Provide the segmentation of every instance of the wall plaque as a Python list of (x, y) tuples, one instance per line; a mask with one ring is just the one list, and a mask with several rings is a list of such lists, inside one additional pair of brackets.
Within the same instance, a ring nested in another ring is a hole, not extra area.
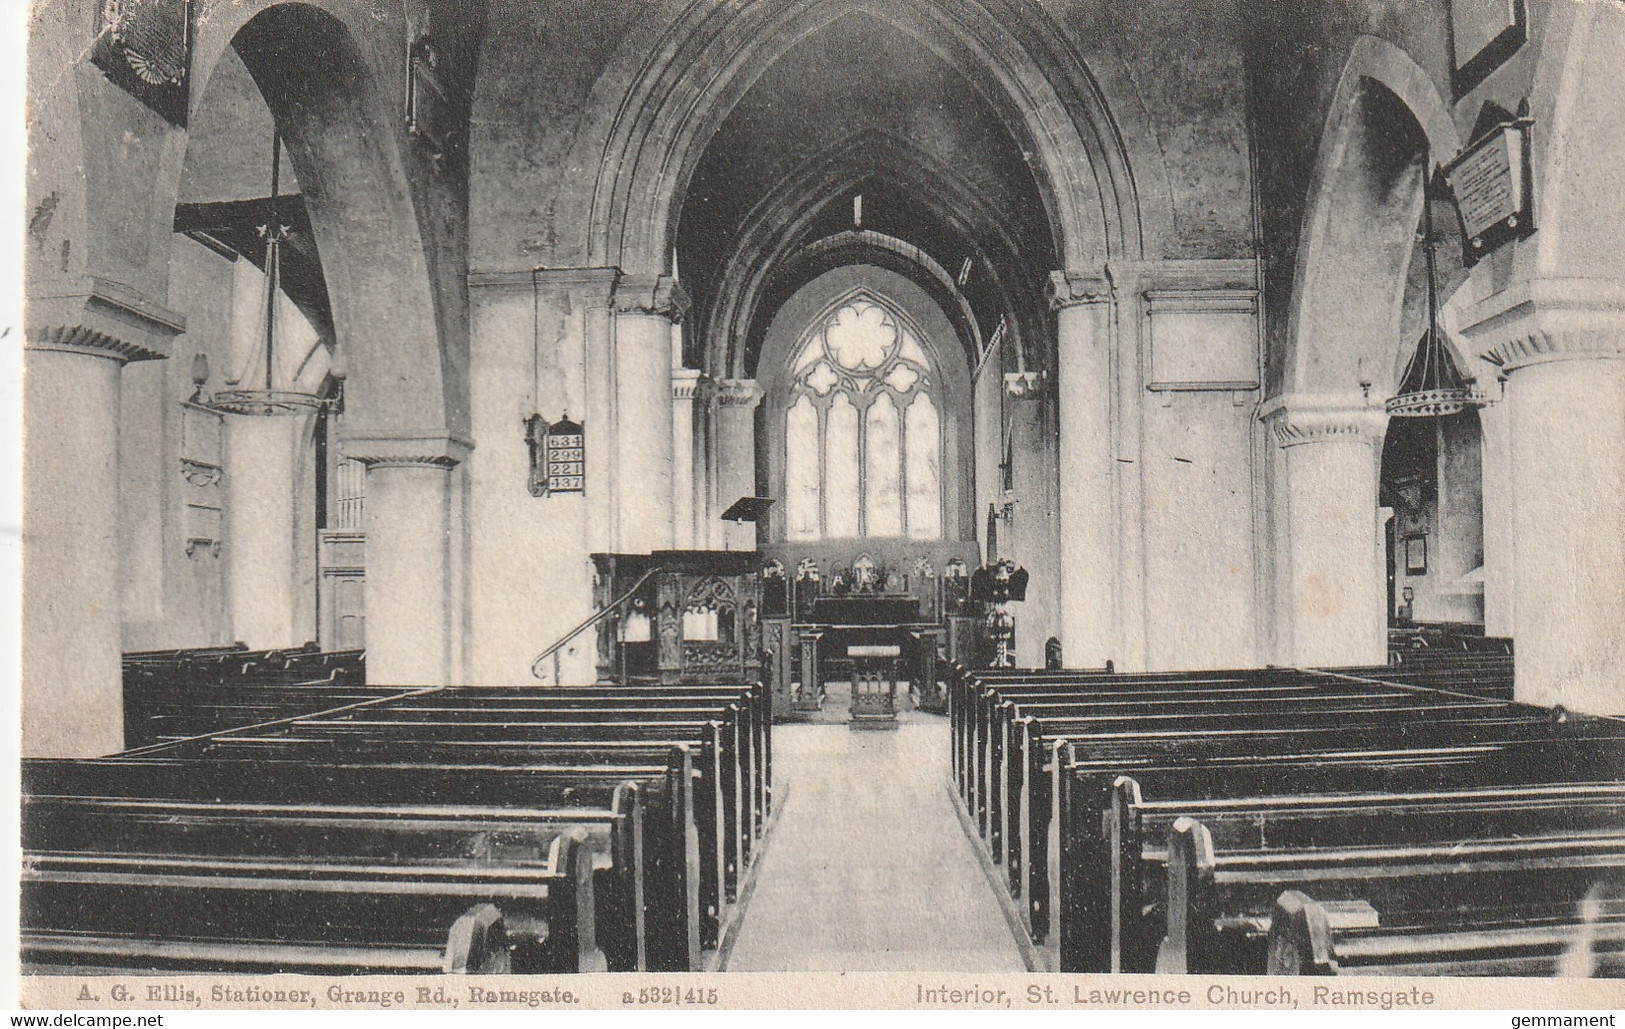
[(1457, 209), (1462, 228), (1466, 263), (1470, 266), (1501, 244), (1533, 233), (1531, 177), (1529, 171), (1529, 119), (1522, 118), (1496, 125), (1481, 136), (1443, 170)]
[(585, 450), (583, 426), (566, 418), (548, 425), (539, 413), (526, 420), (527, 438), (531, 452), (531, 473), (529, 487), (531, 494), (538, 497), (564, 493), (584, 493)]
[(192, 31), (190, 0), (104, 0), (98, 5), (97, 32), (90, 53), (91, 60), (108, 78), (178, 127), (185, 127), (187, 122)]

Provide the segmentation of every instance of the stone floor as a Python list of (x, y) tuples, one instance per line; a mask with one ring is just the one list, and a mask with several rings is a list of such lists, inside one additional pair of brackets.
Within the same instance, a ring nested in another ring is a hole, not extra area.
[(911, 712), (896, 731), (855, 732), (837, 724), (787, 724), (774, 727), (774, 778), (789, 787), (725, 968), (732, 971), (861, 970), (1020, 972), (1024, 966), (997, 899), (954, 810), (948, 789), (949, 736), (945, 718)]

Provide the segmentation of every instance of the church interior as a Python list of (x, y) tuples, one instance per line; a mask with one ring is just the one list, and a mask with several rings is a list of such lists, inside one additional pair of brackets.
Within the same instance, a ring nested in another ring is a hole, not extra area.
[(39, 0), (28, 41), (22, 726), (23, 960), (27, 971), (418, 972), (911, 970), (1625, 976), (1625, 215), (1617, 173), (1625, 114), (1625, 5), (1577, 0), (698, 0)]

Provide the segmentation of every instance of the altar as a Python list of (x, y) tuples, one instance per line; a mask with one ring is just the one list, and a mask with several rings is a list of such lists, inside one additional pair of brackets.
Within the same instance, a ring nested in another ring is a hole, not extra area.
[(899, 540), (889, 549), (872, 546), (844, 562), (839, 551), (815, 545), (766, 551), (762, 576), (763, 630), (777, 717), (796, 718), (822, 709), (830, 682), (852, 683), (855, 713), (872, 714), (876, 689), (892, 697), (906, 689), (920, 710), (943, 711), (944, 696), (940, 687), (941, 661), (961, 659), (974, 634), (968, 607), (970, 554), (962, 543), (912, 544)]

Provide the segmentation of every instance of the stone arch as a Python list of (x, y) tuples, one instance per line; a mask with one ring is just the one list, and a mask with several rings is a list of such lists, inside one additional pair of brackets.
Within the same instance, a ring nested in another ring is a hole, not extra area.
[(1625, 45), (1625, 11), (1604, 5), (1566, 4), (1552, 7), (1530, 93), (1531, 113), (1536, 123), (1533, 163), (1536, 232), (1526, 245), (1533, 247), (1533, 277), (1612, 281), (1599, 298), (1619, 306), (1621, 281), (1625, 281), (1625, 259), (1617, 243), (1625, 227), (1625, 205), (1619, 203), (1617, 137), (1620, 119), (1625, 116), (1625, 89), (1616, 73), (1610, 73)]
[[(391, 91), (398, 85), (379, 66), (364, 40), (404, 38), (405, 26), (381, 34), (377, 20), (354, 5), (327, 0), (216, 6), (198, 14), (193, 63), (194, 104), (202, 96), (227, 48), (236, 48), (282, 129), (289, 158), (302, 187), (327, 279), (336, 335), (349, 371), (347, 402), (354, 434), (422, 438), (464, 435), (467, 405), (459, 399), (463, 363), (446, 341), (459, 338), (462, 306), (444, 287), (445, 272), (428, 243), (431, 237), (416, 181), (424, 172), (410, 151)], [(171, 175), (160, 184), (173, 210), (184, 162), (176, 161)]]
[(1450, 159), (1462, 146), (1449, 109), (1431, 79), (1403, 50), (1374, 36), (1357, 38), (1333, 96), (1310, 184), (1298, 249), (1282, 393), (1306, 395), (1346, 394), (1359, 399), (1365, 382), (1376, 397), (1388, 386), (1396, 363), (1388, 348), (1398, 348), (1404, 289), (1423, 201), (1427, 154), (1435, 165)]
[[(632, 274), (666, 272), (684, 189), (710, 135), (755, 79), (795, 42), (846, 15), (866, 14), (914, 37), (984, 88), (1020, 144), (1034, 153), (1033, 166), (1062, 258), (1069, 267), (1097, 267), (1108, 255), (1142, 256), (1146, 248), (1135, 186), (1122, 137), (1095, 81), (1059, 40), (1061, 30), (1040, 13), (1021, 9), (997, 15), (967, 4), (902, 5), (873, 0), (812, 4), (799, 0), (764, 0), (734, 12), (701, 5), (647, 19), (634, 30), (596, 84), (568, 164), (593, 176), (573, 194), (560, 198), (555, 250), (579, 247), (590, 265), (615, 265)], [(1025, 24), (1036, 16), (1046, 19), (1042, 27)], [(1044, 41), (1039, 54), (1030, 49), (1036, 39)]]

